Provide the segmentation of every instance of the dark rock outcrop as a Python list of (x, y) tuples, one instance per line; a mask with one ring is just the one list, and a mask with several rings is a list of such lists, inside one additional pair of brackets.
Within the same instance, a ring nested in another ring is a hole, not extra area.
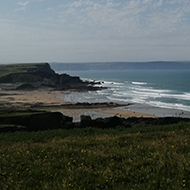
[(26, 90), (30, 91), (31, 90), (35, 90), (35, 87), (31, 84), (23, 84), (19, 86), (15, 89), (18, 90)]
[(169, 117), (157, 118), (141, 118), (131, 117), (126, 119), (115, 116), (107, 118), (99, 118), (92, 120), (90, 116), (81, 116), (81, 121), (78, 126), (80, 128), (92, 127), (101, 128), (111, 128), (122, 127), (127, 128), (132, 127), (137, 124), (146, 125), (167, 125), (182, 122), (190, 122), (190, 118)]
[[(26, 131), (34, 131), (49, 130), (53, 129), (66, 128), (73, 127), (72, 118), (67, 116), (65, 116), (59, 112), (41, 112), (35, 113), (37, 112), (32, 113), (22, 114), (15, 113), (15, 115), (13, 114), (14, 112), (13, 113), (9, 113), (9, 115), (3, 117), (2, 115), (0, 118), (0, 124), (8, 127), (12, 125), (19, 127), (24, 127)], [(14, 128), (10, 128), (12, 132), (13, 129)], [(2, 129), (2, 130), (6, 130), (4, 129), (6, 128)]]
[(90, 116), (81, 116), (81, 121), (78, 123), (73, 123), (73, 118), (66, 116), (59, 112), (46, 112), (38, 111), (33, 113), (33, 111), (25, 112), (21, 112), (15, 111), (17, 112), (12, 112), (4, 114), (0, 113), (0, 132), (6, 132), (11, 131), (9, 132), (20, 131), (37, 131), (57, 129), (63, 129), (84, 128), (88, 128), (90, 127), (95, 128), (99, 128), (104, 129), (121, 127), (124, 128), (129, 128), (133, 127), (137, 124), (141, 124), (143, 126), (148, 126), (165, 125), (177, 123), (182, 122), (190, 122), (190, 118), (164, 117), (166, 118), (139, 118), (133, 117), (125, 119), (126, 118), (121, 118), (116, 116), (107, 118), (98, 118), (93, 120)]
[(115, 128), (119, 126), (128, 127), (125, 123), (125, 120), (127, 119), (116, 117), (118, 116), (115, 116), (107, 118), (99, 118), (92, 120), (90, 116), (81, 116), (81, 122), (79, 124), (79, 128), (94, 127), (101, 128), (105, 129), (103, 128)]
[[(33, 70), (33, 72), (46, 72), (46, 73), (55, 74), (55, 71), (50, 66), (49, 63), (45, 63), (43, 66), (38, 67), (37, 68)], [(32, 71), (32, 70), (31, 71)]]
[(10, 83), (15, 84), (14, 89), (16, 84), (17, 84), (16, 89), (21, 89), (27, 85), (30, 85), (34, 87), (34, 89), (49, 88), (51, 88), (55, 90), (65, 90), (69, 89), (86, 90), (97, 90), (102, 88), (100, 87), (93, 86), (99, 82), (85, 81), (81, 80), (79, 77), (75, 76), (71, 76), (67, 74), (58, 74), (53, 71), (48, 63), (46, 63), (44, 64), (34, 65), (37, 67), (30, 67), (26, 69), (22, 72), (22, 69), (18, 70), (21, 72), (15, 72), (4, 75), (0, 77), (0, 83)]

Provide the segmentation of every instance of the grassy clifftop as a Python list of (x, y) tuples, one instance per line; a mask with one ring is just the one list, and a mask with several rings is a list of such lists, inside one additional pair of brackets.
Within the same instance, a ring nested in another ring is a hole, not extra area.
[(45, 70), (50, 72), (54, 72), (50, 67), (48, 63), (24, 63), (20, 64), (14, 64), (0, 65), (0, 77), (2, 77), (10, 74), (19, 73), (34, 72), (36, 71)]
[[(20, 64), (4, 65), (0, 65), (0, 84), (4, 85), (0, 88), (7, 90), (7, 85), (5, 88), (5, 84), (14, 84), (14, 85), (11, 90), (31, 90), (45, 88), (49, 88), (59, 90), (77, 89), (84, 90), (98, 90), (101, 88), (93, 86), (95, 83), (86, 81), (82, 81), (79, 77), (73, 77), (66, 74), (58, 74), (50, 67), (49, 63), (28, 63), (24, 64)], [(9, 85), (8, 89), (12, 88)]]

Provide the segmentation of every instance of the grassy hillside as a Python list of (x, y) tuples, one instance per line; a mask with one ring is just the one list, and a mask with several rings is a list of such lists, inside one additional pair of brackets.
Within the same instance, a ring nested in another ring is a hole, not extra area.
[(41, 66), (43, 66), (47, 63), (27, 63), (25, 64), (14, 64), (0, 65), (0, 77), (13, 73), (20, 73), (27, 72), (27, 71), (32, 69), (36, 69)]
[(47, 189), (52, 190), (71, 189), (96, 190), (94, 189), (124, 190), (128, 189), (143, 190), (162, 189), (167, 190), (171, 190), (189, 189), (190, 183), (189, 174), (190, 176), (190, 151), (189, 147), (190, 141), (190, 123), (180, 123), (175, 125), (163, 126), (136, 126), (130, 129), (121, 129), (123, 128), (105, 130), (89, 128), (85, 129), (63, 130), (59, 130), (29, 133), (25, 132), (5, 133), (0, 135), (0, 160), (1, 164), (0, 171), (0, 189), (4, 190), (7, 189), (40, 190)]

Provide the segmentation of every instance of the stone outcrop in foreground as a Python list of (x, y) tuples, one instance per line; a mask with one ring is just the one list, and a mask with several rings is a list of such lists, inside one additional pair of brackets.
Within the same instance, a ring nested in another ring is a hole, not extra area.
[(121, 127), (126, 128), (130, 128), (137, 124), (154, 126), (157, 125), (165, 125), (177, 123), (182, 122), (190, 122), (190, 118), (165, 117), (163, 118), (139, 118), (133, 117), (125, 119), (115, 116), (107, 118), (98, 118), (93, 120), (90, 116), (81, 116), (81, 121), (78, 123), (74, 123), (72, 117), (64, 116), (62, 113), (58, 112), (33, 111), (25, 112), (27, 111), (18, 111), (16, 112), (12, 111), (5, 113), (0, 113), (0, 132), (5, 132), (12, 131), (10, 132), (19, 131), (37, 131), (57, 129), (62, 129), (85, 128), (89, 128), (89, 127), (106, 129), (113, 128)]
[(137, 124), (146, 125), (166, 125), (173, 124), (181, 122), (190, 122), (190, 118), (171, 117), (150, 118), (142, 118), (144, 117), (139, 118), (135, 117), (123, 118), (115, 116), (106, 118), (98, 118), (93, 120), (90, 116), (81, 116), (81, 120), (78, 126), (81, 128), (92, 127), (105, 129), (108, 128), (112, 128), (121, 127), (128, 128), (132, 127)]
[(67, 116), (65, 116), (59, 112), (55, 112), (37, 111), (21, 111), (13, 112), (15, 111), (11, 111), (4, 114), (0, 115), (0, 125), (4, 126), (5, 127), (0, 127), (0, 132), (15, 131), (39, 131), (57, 129), (64, 128), (73, 127), (72, 118)]

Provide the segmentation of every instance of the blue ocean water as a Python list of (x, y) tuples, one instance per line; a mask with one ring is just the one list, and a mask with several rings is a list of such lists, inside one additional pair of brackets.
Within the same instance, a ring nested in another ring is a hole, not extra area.
[(99, 102), (110, 101), (132, 103), (140, 103), (147, 104), (153, 106), (165, 108), (179, 109), (183, 110), (190, 111), (190, 70), (107, 70), (98, 71), (94, 70), (86, 71), (59, 71), (59, 73), (67, 73), (72, 76), (78, 76), (85, 80), (90, 80), (103, 81), (102, 86), (108, 87), (107, 89), (95, 92), (82, 93), (80, 97), (73, 96), (72, 99), (73, 101), (84, 102)]

